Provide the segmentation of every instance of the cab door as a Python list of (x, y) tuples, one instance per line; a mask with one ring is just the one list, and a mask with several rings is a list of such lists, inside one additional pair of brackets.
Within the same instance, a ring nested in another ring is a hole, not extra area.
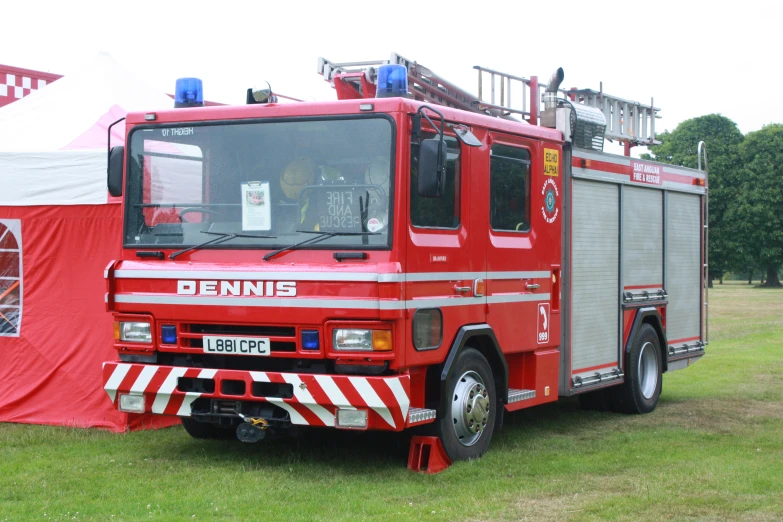
[[(545, 146), (539, 141), (501, 133), (489, 133), (488, 182), (476, 186), (478, 191), (483, 188), (483, 196), (488, 203), (484, 230), (486, 245), (488, 323), (494, 331), (503, 352), (508, 353), (532, 351), (548, 346), (558, 346), (560, 337), (559, 302), (559, 290), (553, 280), (559, 280), (561, 214), (559, 164), (551, 168), (553, 157), (559, 159), (559, 146)], [(545, 173), (544, 154), (549, 154), (549, 167)]]
[[(447, 146), (446, 179), (442, 197), (436, 198), (425, 198), (418, 195), (417, 184), (418, 145), (411, 145), (411, 165), (409, 183), (409, 210), (407, 222), (407, 238), (405, 278), (405, 296), (410, 328), (409, 337), (413, 345), (409, 353), (413, 355), (409, 360), (415, 363), (436, 362), (442, 361), (462, 325), (483, 323), (485, 319), (485, 298), (477, 282), (485, 279), (483, 238), (471, 228), (472, 205), (470, 160), (473, 149), (463, 144), (454, 136), (446, 135)], [(421, 138), (433, 138), (435, 134), (425, 132)], [(428, 334), (441, 331), (441, 336)]]

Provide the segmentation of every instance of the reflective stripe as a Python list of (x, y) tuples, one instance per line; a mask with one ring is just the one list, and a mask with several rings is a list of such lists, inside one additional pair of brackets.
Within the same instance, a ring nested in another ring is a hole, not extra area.
[[(175, 279), (198, 280), (263, 280), (268, 279), (298, 281), (335, 281), (358, 282), (398, 282), (402, 280), (402, 274), (380, 274), (372, 272), (292, 272), (258, 271), (254, 272), (246, 271), (195, 271), (173, 270), (145, 270), (121, 269), (114, 272), (115, 279)], [(384, 281), (379, 281), (382, 276)], [(105, 271), (105, 276), (109, 275)]]
[(545, 301), (550, 299), (550, 294), (520, 294), (474, 297), (423, 298), (404, 301), (394, 300), (380, 300), (370, 299), (366, 300), (333, 298), (329, 299), (293, 298), (254, 298), (232, 297), (203, 297), (193, 296), (120, 294), (115, 296), (115, 303), (144, 304), (213, 306), (244, 307), (321, 308), (331, 308), (373, 310), (393, 310), (480, 305), (487, 303), (502, 303), (532, 301)]
[[(177, 413), (178, 416), (192, 416), (192, 411), (191, 407), (193, 402), (203, 394), (200, 392), (186, 392), (182, 403)], [(212, 379), (218, 371), (214, 369), (202, 369), (198, 376), (199, 379)]]
[(115, 303), (153, 304), (219, 306), (264, 307), (313, 308), (333, 308), (337, 307), (345, 309), (401, 309), (400, 301), (391, 301), (387, 303), (374, 299), (363, 300), (357, 299), (343, 299), (339, 298), (329, 299), (289, 298), (254, 298), (232, 297), (209, 297), (166, 295), (146, 295), (120, 294), (115, 296)]
[(359, 393), (366, 404), (383, 418), (392, 428), (396, 428), (396, 425), (387, 405), (383, 403), (383, 402), (369, 383), (366, 378), (360, 377), (349, 377), (349, 380), (354, 387)]
[(309, 425), (309, 422), (294, 408), (290, 405), (284, 402), (283, 399), (277, 398), (265, 398), (268, 402), (279, 406), (289, 412), (291, 422), (294, 424), (303, 425)]
[(265, 383), (271, 382), (269, 378), (265, 372), (250, 371), (251, 378), (256, 382), (267, 382)]
[(524, 271), (522, 272), (488, 272), (486, 278), (491, 280), (502, 279), (525, 279), (548, 278), (552, 275), (550, 271)]
[(517, 302), (544, 301), (549, 301), (551, 295), (548, 293), (543, 293), (539, 294), (515, 294), (497, 295), (487, 296), (487, 302), (491, 304), (516, 303)]
[[(197, 280), (271, 280), (346, 282), (370, 282), (389, 283), (406, 281), (410, 282), (443, 281), (473, 279), (522, 279), (547, 278), (552, 274), (548, 271), (473, 272), (426, 272), (401, 274), (397, 273), (349, 272), (291, 272), (203, 271), (161, 270), (142, 270), (123, 269), (115, 271), (114, 275), (115, 279), (174, 279)], [(108, 271), (104, 271), (104, 277), (108, 277)]]
[(400, 407), (403, 419), (407, 419), (410, 402), (409, 398), (404, 389), (399, 379), (388, 379), (384, 381), (392, 391)]
[(157, 393), (151, 409), (152, 413), (163, 414), (171, 397), (171, 394), (175, 389), (177, 385), (179, 377), (184, 375), (188, 368), (180, 367), (174, 367), (171, 371), (160, 388)]
[(523, 279), (546, 278), (550, 277), (550, 271), (511, 271), (507, 272), (432, 272), (410, 273), (403, 274), (407, 282), (447, 281), (457, 280), (480, 279)]
[[(584, 150), (574, 151), (573, 158), (582, 158), (607, 163), (621, 165), (631, 167), (630, 158), (618, 157), (614, 157), (610, 155), (592, 153)], [(696, 169), (680, 168), (674, 165), (660, 165), (666, 172), (704, 179), (704, 172), (700, 171)]]
[(196, 399), (202, 395), (201, 393), (193, 392), (186, 392), (181, 405), (176, 414), (178, 416), (186, 416), (188, 417), (192, 415), (191, 405)]
[(454, 297), (452, 298), (426, 298), (409, 300), (403, 302), (406, 309), (429, 308), (438, 308), (459, 306), (482, 305), (486, 303), (486, 297)]
[(334, 406), (341, 407), (348, 407), (352, 406), (343, 393), (336, 384), (332, 378), (333, 377), (322, 375), (314, 375), (315, 379)]
[(335, 416), (325, 408), (317, 403), (311, 394), (306, 388), (299, 387), (303, 383), (297, 374), (282, 374), (285, 381), (292, 385), (295, 399), (309, 409), (322, 421), (325, 426), (330, 427), (335, 426)]
[(132, 365), (128, 364), (117, 364), (112, 374), (105, 384), (104, 388), (111, 399), (114, 402), (118, 388), (129, 371)]
[[(383, 377), (335, 376), (330, 375), (208, 369), (200, 369), (124, 363), (104, 363), (111, 368), (105, 387), (111, 396), (120, 390), (124, 393), (135, 391), (155, 396), (151, 409), (153, 413), (163, 414), (168, 413), (184, 417), (191, 416), (193, 402), (206, 394), (199, 392), (183, 392), (177, 389), (178, 379), (186, 375), (196, 375), (200, 379), (244, 379), (243, 374), (248, 374), (256, 382), (286, 382), (292, 386), (294, 395), (289, 399), (274, 397), (253, 397), (253, 401), (265, 401), (279, 406), (289, 413), (292, 424), (336, 426), (333, 407), (352, 409), (372, 409), (388, 424), (375, 427), (396, 429), (396, 417), (401, 418), (404, 423), (410, 410), (410, 399), (408, 395), (411, 378), (407, 375)], [(140, 375), (131, 383), (122, 384), (130, 373)], [(220, 390), (212, 394), (216, 398), (224, 398)], [(302, 383), (313, 385), (310, 389)], [(159, 379), (165, 377), (161, 385)]]
[(133, 385), (130, 390), (130, 392), (143, 393), (146, 389), (149, 383), (157, 371), (157, 367), (153, 366), (145, 366)]

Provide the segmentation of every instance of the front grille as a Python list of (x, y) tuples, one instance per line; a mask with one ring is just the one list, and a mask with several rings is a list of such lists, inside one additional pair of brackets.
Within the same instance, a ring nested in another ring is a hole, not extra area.
[(190, 348), (203, 348), (203, 335), (216, 335), (258, 337), (269, 337), (271, 353), (296, 353), (297, 347), (296, 328), (264, 325), (241, 325), (219, 324), (183, 323), (179, 325), (178, 339), (181, 347)]
[(294, 338), (296, 334), (295, 327), (289, 327), (268, 326), (256, 325), (235, 325), (213, 324), (182, 324), (183, 330), (187, 329), (188, 332), (209, 335), (219, 335), (223, 334), (230, 335), (242, 335), (272, 337), (289, 337)]

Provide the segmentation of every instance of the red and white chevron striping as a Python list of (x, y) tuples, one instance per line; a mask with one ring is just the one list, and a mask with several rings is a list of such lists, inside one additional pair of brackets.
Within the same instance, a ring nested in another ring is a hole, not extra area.
[[(169, 415), (190, 416), (192, 403), (199, 397), (267, 402), (274, 404), (287, 411), (293, 424), (334, 427), (336, 410), (340, 408), (357, 408), (368, 409), (371, 418), (370, 428), (399, 430), (405, 427), (410, 403), (410, 378), (406, 375), (387, 377), (370, 377), (206, 369), (119, 363), (105, 363), (103, 369), (104, 388), (116, 408), (118, 393), (145, 394), (148, 413)], [(294, 397), (290, 398), (243, 396), (224, 396), (217, 391), (222, 389), (220, 382), (225, 379), (246, 381), (246, 390), (252, 389), (252, 382), (288, 383), (292, 385)], [(182, 392), (177, 389), (179, 378), (215, 379), (215, 393)]]

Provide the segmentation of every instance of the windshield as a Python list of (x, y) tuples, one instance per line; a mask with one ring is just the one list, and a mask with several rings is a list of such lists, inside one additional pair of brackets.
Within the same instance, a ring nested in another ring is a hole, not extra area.
[(215, 243), (204, 248), (250, 248), (277, 249), (304, 241), (316, 232), (332, 233), (327, 238), (305, 248), (386, 249), (390, 247), (390, 214), (393, 186), (393, 129), (391, 120), (384, 116), (300, 121), (275, 121), (168, 127), (140, 128), (132, 131), (128, 154), (130, 161), (126, 192), (125, 245), (131, 247), (183, 247), (199, 245), (210, 239), (210, 234), (237, 234), (229, 241)]

